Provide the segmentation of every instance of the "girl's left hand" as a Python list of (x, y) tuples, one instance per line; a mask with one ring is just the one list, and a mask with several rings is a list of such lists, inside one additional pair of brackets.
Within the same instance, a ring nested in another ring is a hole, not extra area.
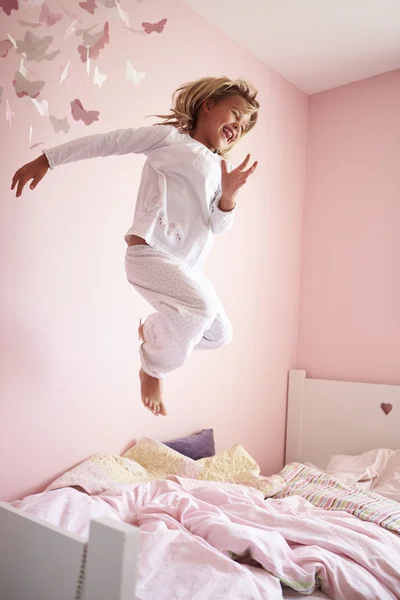
[(256, 160), (251, 167), (246, 170), (246, 168), (250, 159), (250, 154), (248, 154), (243, 162), (236, 168), (230, 172), (227, 171), (226, 160), (221, 160), (221, 180), (222, 194), (219, 205), (222, 210), (231, 210), (235, 207), (235, 202), (234, 198), (240, 189), (246, 182), (248, 178), (256, 169), (258, 163)]

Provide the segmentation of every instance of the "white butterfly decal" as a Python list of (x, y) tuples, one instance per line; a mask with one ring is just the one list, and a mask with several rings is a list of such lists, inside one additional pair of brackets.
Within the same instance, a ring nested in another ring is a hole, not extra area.
[(25, 77), (27, 76), (28, 70), (24, 62), (24, 61), (23, 57), (21, 60), (19, 72)]
[(59, 82), (60, 84), (67, 79), (68, 75), (69, 68), (71, 61), (69, 61), (61, 73), (60, 76)]
[(67, 28), (65, 32), (64, 39), (73, 34), (77, 32), (76, 26), (79, 21), (80, 21), (80, 17), (74, 19), (70, 25)]
[(11, 127), (13, 122), (13, 121), (15, 117), (15, 113), (12, 110), (8, 99), (6, 99), (6, 119), (9, 123)]
[(94, 74), (94, 78), (93, 80), (95, 85), (97, 85), (100, 89), (104, 83), (107, 79), (107, 75), (105, 74), (101, 74), (101, 73), (97, 65), (95, 67)]
[(7, 34), (7, 36), (13, 45), (16, 50), (17, 47), (17, 43), (15, 39), (9, 34)]
[(126, 11), (123, 10), (118, 0), (116, 0), (116, 6), (118, 10), (119, 15), (121, 19), (128, 27), (130, 26), (129, 15)]
[(48, 103), (46, 100), (40, 101), (39, 101), (35, 98), (31, 98), (32, 103), (34, 104), (38, 111), (40, 115), (40, 116), (44, 116), (49, 117)]
[(133, 84), (136, 85), (140, 83), (144, 78), (146, 74), (143, 72), (136, 71), (133, 66), (131, 62), (131, 61), (128, 60), (126, 64), (125, 76), (128, 81), (132, 81)]

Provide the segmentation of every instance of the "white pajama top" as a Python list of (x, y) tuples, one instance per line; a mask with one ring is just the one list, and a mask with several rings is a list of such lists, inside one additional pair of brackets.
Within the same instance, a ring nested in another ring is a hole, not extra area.
[[(189, 266), (202, 267), (213, 243), (213, 235), (229, 230), (233, 222), (235, 210), (224, 212), (219, 209), (218, 205), (221, 194), (221, 156), (213, 152), (186, 133), (181, 133), (174, 126), (158, 124), (151, 126), (113, 131), (108, 133), (83, 137), (43, 151), (47, 158), (51, 169), (59, 165), (84, 159), (132, 153), (144, 153), (147, 158), (142, 173), (132, 225), (125, 236), (126, 241), (132, 234), (141, 237), (151, 246), (172, 255)], [(232, 169), (228, 162), (228, 170)]]

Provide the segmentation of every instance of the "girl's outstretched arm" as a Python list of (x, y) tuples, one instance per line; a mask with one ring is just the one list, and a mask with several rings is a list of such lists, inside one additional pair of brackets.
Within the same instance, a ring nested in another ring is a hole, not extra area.
[(91, 158), (132, 153), (145, 153), (162, 145), (170, 131), (170, 126), (162, 125), (154, 125), (140, 128), (115, 130), (107, 133), (93, 135), (75, 139), (50, 149), (45, 149), (40, 157), (20, 168), (13, 177), (11, 189), (17, 188), (16, 197), (20, 196), (27, 182), (33, 180), (29, 188), (34, 189), (47, 172), (49, 168), (53, 169), (59, 165)]

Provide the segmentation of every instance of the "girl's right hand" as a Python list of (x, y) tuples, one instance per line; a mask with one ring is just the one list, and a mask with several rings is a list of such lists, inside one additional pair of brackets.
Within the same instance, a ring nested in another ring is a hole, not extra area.
[(19, 197), (28, 181), (33, 180), (29, 188), (33, 190), (46, 174), (49, 168), (49, 164), (46, 157), (43, 153), (41, 156), (20, 168), (15, 174), (12, 180), (11, 190), (13, 190), (17, 185), (16, 197)]

